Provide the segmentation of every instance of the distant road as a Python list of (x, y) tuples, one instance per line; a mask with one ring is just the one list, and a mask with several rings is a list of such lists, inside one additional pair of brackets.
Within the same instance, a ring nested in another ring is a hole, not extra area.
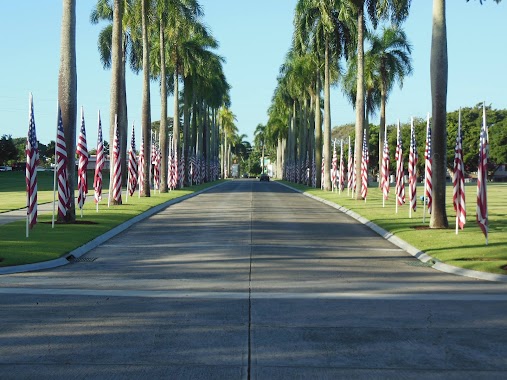
[(348, 216), (275, 183), (252, 180), (234, 180), (173, 206), (139, 223), (85, 255), (79, 262), (48, 271), (0, 276), (0, 379), (31, 378), (35, 379), (146, 378), (236, 379), (441, 378), (505, 378), (507, 357), (507, 284), (480, 281), (438, 272), (429, 268)]

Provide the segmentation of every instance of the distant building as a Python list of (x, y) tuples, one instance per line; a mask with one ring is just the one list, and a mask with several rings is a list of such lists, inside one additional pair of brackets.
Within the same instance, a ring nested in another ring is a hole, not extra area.
[[(95, 170), (96, 162), (96, 155), (90, 155), (89, 157), (87, 169), (88, 170), (94, 171)], [(108, 156), (106, 156), (106, 157), (103, 170), (109, 170), (110, 168), (110, 161)]]

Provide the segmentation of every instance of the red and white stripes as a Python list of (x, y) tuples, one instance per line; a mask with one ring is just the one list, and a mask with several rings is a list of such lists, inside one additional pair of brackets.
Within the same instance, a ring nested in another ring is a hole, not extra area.
[(461, 108), (459, 111), (458, 128), (455, 149), (455, 154), (453, 170), (453, 205), (456, 212), (456, 235), (458, 232), (458, 228), (463, 229), (466, 222), (465, 186), (464, 181), (464, 170), (462, 144), (461, 123)]
[(416, 211), (417, 205), (417, 169), (418, 157), (416, 144), (414, 123), (413, 116), (411, 119), (411, 128), (410, 147), (409, 154), (408, 171), (409, 199), (410, 205), (409, 212), (409, 216), (411, 217), (412, 211)]
[(113, 173), (112, 198), (116, 204), (122, 204), (122, 193), (121, 195), (122, 181), (121, 159), (120, 152), (120, 139), (118, 126), (117, 121), (117, 115), (115, 115), (114, 136), (113, 149), (112, 153)]
[(476, 219), (486, 238), (486, 244), (488, 244), (488, 220), (487, 197), (487, 190), (486, 186), (487, 178), (488, 146), (489, 142), (488, 129), (486, 122), (486, 113), (485, 106), (483, 103), (483, 122), (480, 134), (479, 159), (478, 171), (477, 194), (477, 198)]
[(84, 114), (83, 106), (81, 109), (81, 126), (76, 149), (76, 152), (79, 158), (78, 165), (78, 206), (82, 211), (86, 198), (88, 192), (87, 177), (87, 169), (89, 157), (88, 153), (86, 136)]
[(34, 116), (33, 101), (32, 93), (29, 94), (29, 127), (26, 148), (26, 178), (27, 200), (27, 238), (28, 236), (28, 228), (32, 228), (37, 222), (37, 166), (39, 162), (38, 142), (37, 141)]

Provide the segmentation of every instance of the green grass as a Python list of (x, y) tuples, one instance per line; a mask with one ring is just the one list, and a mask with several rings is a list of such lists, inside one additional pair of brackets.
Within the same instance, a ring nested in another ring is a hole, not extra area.
[[(26, 195), (25, 171), (12, 171), (10, 172), (0, 172), (0, 213), (20, 209), (26, 207), (27, 202)], [(53, 187), (54, 175), (52, 171), (42, 171), (37, 173), (37, 189), (38, 204), (49, 203), (53, 201)], [(109, 185), (109, 171), (105, 170), (103, 173), (103, 188), (107, 189)], [(88, 178), (89, 190), (91, 189), (93, 195), (93, 171), (87, 171)]]
[[(154, 194), (150, 197), (138, 198), (137, 193), (122, 205), (107, 207), (107, 198), (102, 200), (99, 205), (99, 210), (97, 214), (93, 200), (86, 203), (83, 212), (83, 218), (80, 217), (80, 210), (76, 210), (76, 224), (56, 224), (54, 230), (51, 225), (51, 213), (43, 213), (38, 215), (38, 222), (30, 232), (30, 236), (26, 239), (26, 225), (24, 220), (11, 223), (0, 226), (0, 266), (8, 266), (40, 262), (58, 258), (68, 253), (126, 221), (155, 206), (172, 199), (198, 191), (216, 184), (215, 182), (160, 194)], [(93, 192), (88, 196), (93, 196)]]
[[(488, 196), (489, 237), (487, 247), (485, 243), (485, 238), (476, 222), (476, 184), (467, 184), (465, 189), (466, 197), (467, 222), (464, 229), (455, 234), (455, 213), (452, 203), (452, 185), (447, 186), (447, 212), (450, 228), (446, 229), (422, 229), (429, 225), (429, 215), (426, 213), (426, 223), (422, 222), (423, 211), (421, 202), (418, 198), (418, 206), (417, 211), (412, 213), (412, 219), (409, 218), (409, 208), (407, 204), (400, 206), (396, 215), (395, 210), (394, 191), (392, 187), (385, 209), (382, 205), (381, 193), (377, 187), (369, 187), (367, 201), (354, 200), (347, 196), (346, 188), (341, 195), (290, 183), (287, 184), (320, 198), (328, 200), (354, 211), (412, 245), (441, 261), (451, 265), (468, 269), (499, 274), (507, 274), (502, 267), (507, 266), (507, 204), (505, 200), (507, 193), (507, 184), (501, 183), (488, 183), (487, 192)], [(423, 192), (423, 187), (419, 186), (416, 190), (420, 197)]]

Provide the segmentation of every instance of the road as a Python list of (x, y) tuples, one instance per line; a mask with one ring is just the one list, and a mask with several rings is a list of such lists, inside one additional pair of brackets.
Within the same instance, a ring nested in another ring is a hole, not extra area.
[(345, 214), (272, 182), (237, 179), (171, 207), (139, 223), (85, 255), (81, 261), (59, 268), (38, 272), (0, 276), (0, 379), (180, 378), (203, 379), (315, 379), (360, 378), (419, 379), (505, 378), (507, 363), (507, 284), (481, 281), (443, 273), (420, 265), (418, 261)]

